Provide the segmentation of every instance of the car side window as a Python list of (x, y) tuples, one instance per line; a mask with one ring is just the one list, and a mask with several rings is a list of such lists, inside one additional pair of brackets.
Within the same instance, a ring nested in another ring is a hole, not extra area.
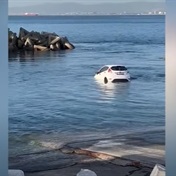
[(102, 68), (98, 73), (104, 72), (104, 71), (108, 70), (109, 67), (106, 66)]

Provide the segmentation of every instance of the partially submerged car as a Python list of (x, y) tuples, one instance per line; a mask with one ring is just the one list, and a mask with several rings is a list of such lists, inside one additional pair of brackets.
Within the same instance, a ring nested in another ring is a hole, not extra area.
[(111, 83), (118, 82), (126, 82), (130, 81), (130, 75), (126, 67), (125, 66), (117, 65), (106, 65), (104, 66), (96, 73), (94, 77), (95, 77), (95, 79), (99, 80), (103, 80), (106, 85), (109, 82), (113, 82)]

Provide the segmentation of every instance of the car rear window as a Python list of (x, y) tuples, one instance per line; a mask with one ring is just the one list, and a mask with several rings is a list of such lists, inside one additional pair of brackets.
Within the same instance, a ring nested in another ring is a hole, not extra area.
[(127, 68), (123, 66), (112, 66), (111, 69), (115, 71), (123, 71), (127, 70)]

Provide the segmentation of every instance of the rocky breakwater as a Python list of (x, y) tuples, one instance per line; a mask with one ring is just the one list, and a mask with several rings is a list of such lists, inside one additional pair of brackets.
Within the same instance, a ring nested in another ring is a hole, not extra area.
[(9, 52), (24, 51), (55, 51), (62, 50), (73, 49), (75, 48), (73, 44), (71, 44), (67, 38), (68, 37), (63, 37), (56, 34), (57, 33), (41, 32), (42, 33), (34, 31), (29, 32), (29, 31), (21, 27), (19, 30), (19, 34), (17, 37), (17, 34), (13, 32), (9, 29), (8, 33), (9, 35)]

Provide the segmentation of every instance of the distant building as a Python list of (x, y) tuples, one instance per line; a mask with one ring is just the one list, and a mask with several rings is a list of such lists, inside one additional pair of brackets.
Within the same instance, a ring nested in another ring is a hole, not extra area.
[(23, 14), (26, 16), (38, 16), (40, 14), (36, 13), (27, 13), (27, 12)]

